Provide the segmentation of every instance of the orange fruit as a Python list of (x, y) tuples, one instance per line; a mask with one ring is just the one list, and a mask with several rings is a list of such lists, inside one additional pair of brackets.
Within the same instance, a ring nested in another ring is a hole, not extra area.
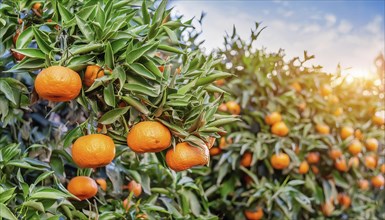
[(95, 79), (99, 78), (103, 76), (104, 76), (104, 72), (102, 68), (100, 66), (96, 65), (91, 65), (87, 66), (84, 76), (84, 84), (89, 87), (94, 83)]
[(316, 127), (317, 132), (321, 134), (324, 134), (325, 135), (330, 133), (330, 129), (328, 125), (324, 124), (317, 124)]
[(334, 148), (329, 151), (329, 155), (332, 160), (335, 160), (342, 156), (342, 151), (340, 149)]
[(299, 93), (300, 91), (301, 93), (302, 88), (300, 84), (297, 82), (295, 82), (291, 84), (290, 87), (294, 90)]
[(311, 152), (307, 155), (306, 159), (309, 164), (317, 164), (320, 160), (320, 154), (317, 152)]
[(36, 91), (40, 97), (48, 100), (57, 102), (64, 101), (70, 101), (78, 96), (82, 87), (81, 79), (79, 75), (74, 71), (69, 68), (60, 66), (51, 66), (41, 71), (37, 76), (34, 83)]
[(294, 151), (297, 156), (299, 154), (301, 149), (300, 148), (298, 145), (296, 145)]
[(91, 178), (87, 176), (79, 176), (72, 178), (69, 182), (67, 186), (68, 191), (77, 197), (81, 200), (83, 200), (91, 198), (97, 194), (97, 185), (95, 181)]
[(210, 156), (215, 156), (221, 154), (222, 150), (222, 149), (218, 147), (214, 147), (209, 150)]
[(345, 159), (343, 158), (339, 158), (341, 159), (337, 159), (335, 162), (335, 168), (339, 171), (343, 172), (347, 172), (348, 171), (348, 167)]
[(343, 140), (353, 135), (354, 131), (354, 129), (350, 127), (345, 126), (345, 127), (342, 128), (340, 132), (340, 136)]
[(125, 102), (121, 101), (120, 103), (119, 101), (118, 107), (121, 108), (128, 106), (127, 105)]
[(307, 161), (303, 161), (303, 163), (302, 161), (299, 167), (299, 173), (302, 174), (306, 174), (309, 170), (309, 165)]
[(343, 108), (342, 107), (338, 107), (333, 113), (335, 116), (339, 116), (343, 114)]
[(355, 139), (355, 141), (354, 139), (348, 147), (348, 150), (351, 154), (355, 156), (356, 155), (360, 153), (362, 149), (362, 145), (360, 141)]
[(97, 180), (96, 178), (96, 183), (99, 184), (100, 188), (104, 191), (108, 190), (107, 189), (107, 184), (106, 180), (102, 178), (98, 178)]
[(364, 137), (360, 129), (356, 129), (354, 133), (355, 138), (359, 140), (363, 140)]
[(273, 112), (269, 114), (270, 115), (265, 116), (265, 120), (266, 124), (271, 125), (275, 124), (276, 123), (281, 122), (282, 118), (281, 114), (277, 112)]
[(40, 2), (36, 2), (38, 3), (33, 4), (32, 8), (36, 10), (40, 10), (40, 9), (42, 5)]
[(331, 94), (332, 90), (332, 89), (331, 87), (327, 85), (323, 85), (321, 88), (320, 92), (322, 96), (326, 97), (327, 96)]
[(215, 137), (209, 137), (207, 142), (206, 143), (207, 146), (210, 150), (212, 148), (215, 143), (216, 139)]
[(17, 39), (18, 39), (20, 34), (20, 30), (18, 28), (15, 33), (15, 34), (12, 39), (13, 39), (13, 44), (16, 45)]
[(289, 129), (284, 122), (278, 122), (274, 124), (271, 128), (271, 132), (276, 135), (281, 137), (285, 136), (289, 133)]
[(337, 197), (339, 204), (345, 209), (349, 208), (351, 204), (351, 198), (347, 195), (343, 193), (339, 193)]
[(385, 164), (383, 164), (380, 166), (380, 170), (382, 174), (385, 174)]
[(270, 162), (271, 162), (273, 168), (280, 170), (284, 169), (288, 167), (290, 163), (290, 157), (285, 153), (278, 153), (280, 154), (276, 154), (272, 155)]
[(166, 162), (170, 169), (174, 170), (175, 171), (181, 171), (189, 169), (192, 167), (202, 165), (206, 165), (209, 161), (209, 152), (207, 148), (203, 148), (197, 147), (192, 146), (186, 142), (183, 142), (178, 144), (173, 148), (168, 150), (166, 154)]
[(313, 165), (311, 167), (312, 171), (314, 174), (318, 174), (319, 172), (319, 168), (317, 166)]
[(226, 105), (228, 112), (232, 114), (233, 115), (239, 115), (241, 111), (240, 105), (237, 102), (233, 101), (228, 101), (226, 104)]
[(75, 141), (72, 147), (72, 156), (73, 160), (79, 167), (84, 168), (95, 168), (104, 166), (110, 163), (114, 159), (115, 155), (115, 145), (112, 139), (108, 136), (101, 134), (89, 134), (91, 135), (86, 135), (79, 138)]
[(339, 103), (339, 98), (337, 96), (333, 95), (329, 95), (328, 100), (329, 103), (331, 104), (335, 104)]
[(383, 114), (382, 116), (379, 114), (377, 114), (372, 117), (372, 122), (376, 125), (380, 126), (385, 124), (385, 117)]
[(171, 142), (171, 134), (168, 128), (159, 122), (153, 121), (144, 121), (138, 123), (132, 127), (127, 136), (127, 144), (134, 152), (139, 153), (154, 152), (158, 152), (162, 151), (166, 149), (170, 146)]
[(372, 155), (367, 155), (365, 158), (365, 166), (370, 169), (375, 169), (377, 166), (377, 160), (376, 156)]
[(384, 186), (385, 182), (385, 180), (383, 176), (384, 175), (378, 174), (377, 176), (373, 176), (371, 179), (371, 181), (372, 185), (376, 188), (380, 188)]
[(135, 219), (140, 220), (147, 220), (148, 218), (148, 216), (146, 214), (142, 213), (138, 214), (137, 214), (135, 218)]
[(225, 79), (219, 79), (215, 81), (214, 82), (216, 86), (223, 86), (225, 83), (226, 82)]
[(263, 218), (264, 212), (263, 214), (263, 209), (260, 207), (256, 207), (258, 208), (254, 211), (246, 210), (245, 209), (244, 214), (247, 220), (259, 220)]
[(251, 177), (247, 175), (245, 175), (243, 176), (244, 182), (247, 184), (245, 185), (250, 185), (253, 181)]
[(11, 53), (12, 51), (12, 54), (16, 61), (20, 61), (24, 59), (25, 57), (26, 56), (22, 54), (14, 51), (12, 49)]
[(378, 147), (378, 143), (377, 139), (373, 138), (370, 138), (365, 141), (365, 146), (368, 151), (377, 151)]
[(298, 107), (299, 111), (304, 111), (307, 105), (306, 106), (306, 102), (302, 102), (298, 104)]
[(227, 107), (225, 103), (223, 103), (218, 106), (218, 111), (227, 112), (228, 111)]
[(352, 167), (354, 168), (358, 168), (359, 164), (359, 158), (356, 156), (352, 157), (349, 159), (348, 165), (350, 169)]
[(358, 182), (359, 188), (364, 191), (368, 190), (369, 188), (369, 181), (365, 179), (360, 179)]
[(128, 186), (127, 187), (130, 192), (134, 192), (133, 193), (135, 197), (139, 197), (140, 196), (142, 192), (142, 188), (141, 184), (137, 183), (135, 180), (131, 180), (128, 184)]
[(240, 164), (245, 167), (249, 167), (251, 166), (253, 154), (250, 152), (248, 151), (243, 154), (241, 159)]
[(123, 206), (126, 211), (130, 209), (131, 205), (131, 202), (130, 204), (127, 198), (123, 201)]
[(220, 141), (219, 146), (220, 149), (224, 149), (227, 148), (228, 144), (228, 142), (225, 137), (221, 137)]
[(335, 207), (333, 206), (335, 205), (331, 204), (333, 203), (328, 201), (326, 202), (325, 203), (321, 205), (321, 210), (324, 216), (330, 216), (333, 212)]

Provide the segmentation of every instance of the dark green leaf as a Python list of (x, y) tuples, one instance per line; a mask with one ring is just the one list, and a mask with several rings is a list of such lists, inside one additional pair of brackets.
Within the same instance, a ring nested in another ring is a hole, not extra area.
[(99, 123), (104, 124), (110, 124), (115, 122), (119, 117), (123, 115), (128, 111), (129, 107), (125, 107), (123, 108), (119, 108), (111, 110), (107, 112), (99, 119)]

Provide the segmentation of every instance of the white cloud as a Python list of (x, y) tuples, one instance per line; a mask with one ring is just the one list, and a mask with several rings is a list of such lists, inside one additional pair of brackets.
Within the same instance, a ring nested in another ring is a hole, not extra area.
[(384, 24), (383, 23), (383, 19), (380, 15), (376, 15), (378, 16), (375, 16), (373, 20), (366, 25), (365, 29), (372, 33), (380, 33), (382, 28)]
[(325, 15), (326, 25), (327, 27), (331, 27), (332, 26), (336, 23), (337, 19), (335, 15), (331, 14), (327, 14)]
[(337, 29), (339, 32), (343, 33), (347, 33), (351, 31), (353, 27), (352, 26), (348, 21), (344, 20), (342, 20), (339, 25)]

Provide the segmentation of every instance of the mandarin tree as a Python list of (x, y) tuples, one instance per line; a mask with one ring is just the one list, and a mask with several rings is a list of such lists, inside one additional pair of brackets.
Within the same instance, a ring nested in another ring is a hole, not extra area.
[[(55, 215), (60, 218), (81, 219), (188, 218), (215, 219), (208, 208), (208, 203), (200, 182), (193, 179), (190, 173), (199, 173), (209, 163), (209, 154), (204, 154), (204, 160), (186, 157), (186, 152), (178, 153), (174, 156), (166, 156), (166, 152), (179, 151), (179, 145), (188, 146), (189, 151), (208, 152), (209, 145), (225, 131), (219, 127), (236, 120), (235, 117), (217, 114), (216, 110), (224, 95), (213, 96), (225, 92), (211, 83), (231, 75), (215, 68), (220, 63), (220, 59), (205, 55), (200, 51), (189, 47), (181, 36), (191, 25), (191, 20), (184, 22), (179, 18), (171, 18), (171, 9), (167, 9), (167, 2), (102, 0), (71, 1), (39, 1), (23, 0), (19, 1), (3, 0), (0, 7), (1, 71), (1, 131), (6, 137), (2, 138), (1, 157), (1, 190), (0, 217), (11, 219), (47, 219)], [(188, 163), (191, 171), (178, 173), (169, 168), (167, 158), (178, 166)], [(130, 186), (136, 183), (134, 191)]]
[[(262, 49), (257, 49), (253, 46), (261, 30), (258, 23), (256, 30), (252, 31), (251, 38), (247, 41), (240, 38), (234, 29), (232, 35), (225, 36), (225, 46), (218, 53), (225, 58), (218, 70), (232, 72), (234, 76), (221, 81), (220, 88), (227, 92), (223, 104), (230, 100), (239, 104), (241, 109), (240, 121), (225, 126), (227, 134), (222, 140), (232, 140), (220, 154), (212, 157), (212, 168), (203, 180), (213, 213), (232, 219), (251, 219), (249, 211), (259, 207), (263, 210), (265, 219), (306, 219), (319, 217), (377, 219), (384, 218), (384, 205), (383, 176), (380, 172), (380, 165), (384, 163), (384, 127), (382, 121), (376, 118), (385, 113), (383, 104), (384, 100), (384, 88), (373, 83), (369, 80), (355, 80), (349, 83), (340, 73), (330, 74), (323, 72), (321, 66), (307, 65), (307, 61), (314, 58), (305, 52), (303, 58), (298, 57), (288, 60), (281, 49), (276, 53), (269, 53)], [(242, 162), (245, 154), (251, 154), (250, 165), (244, 167)], [(219, 109), (221, 114), (231, 114)], [(221, 141), (217, 140), (216, 146), (221, 146)], [(340, 114), (334, 114), (338, 109)]]

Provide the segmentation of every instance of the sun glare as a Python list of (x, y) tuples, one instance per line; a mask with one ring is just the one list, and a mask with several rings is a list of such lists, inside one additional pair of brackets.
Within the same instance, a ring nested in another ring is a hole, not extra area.
[(350, 77), (358, 79), (374, 79), (375, 77), (375, 73), (367, 69), (359, 68), (351, 68), (342, 72), (343, 74), (344, 75), (348, 77), (350, 76)]

